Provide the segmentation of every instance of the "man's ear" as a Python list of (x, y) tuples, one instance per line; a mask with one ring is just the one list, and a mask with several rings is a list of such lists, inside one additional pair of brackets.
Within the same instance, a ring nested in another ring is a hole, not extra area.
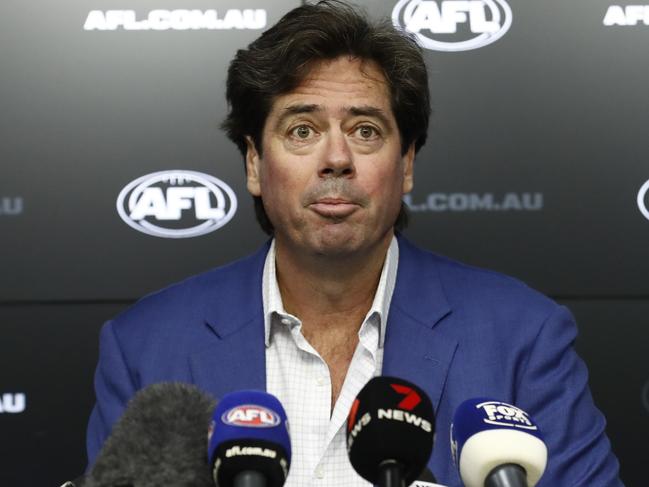
[(245, 135), (246, 147), (247, 147), (245, 161), (246, 166), (247, 188), (250, 194), (254, 196), (261, 196), (260, 179), (260, 165), (261, 159), (251, 136)]
[(414, 141), (409, 147), (406, 153), (402, 156), (403, 174), (403, 186), (402, 190), (403, 194), (409, 193), (413, 189), (414, 183), (414, 168), (415, 150), (415, 146)]

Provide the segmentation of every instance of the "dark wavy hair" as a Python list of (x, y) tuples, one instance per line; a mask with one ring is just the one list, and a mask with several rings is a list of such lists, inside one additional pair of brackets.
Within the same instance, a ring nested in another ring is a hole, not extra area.
[[(259, 154), (262, 154), (262, 134), (264, 125), (275, 98), (296, 88), (308, 74), (313, 62), (333, 59), (345, 55), (376, 63), (386, 78), (391, 98), (391, 105), (400, 133), (402, 155), (414, 143), (416, 153), (426, 141), (430, 112), (430, 102), (427, 71), (420, 48), (412, 37), (396, 29), (388, 20), (372, 23), (357, 9), (340, 1), (324, 0), (314, 5), (306, 4), (291, 10), (245, 49), (238, 50), (228, 69), (226, 96), (229, 108), (228, 114), (222, 125), (228, 136), (237, 145), (245, 160), (247, 147), (245, 137), (250, 136)], [(254, 197), (257, 220), (266, 233), (272, 234), (274, 229), (265, 211), (260, 197)], [(408, 222), (404, 203), (394, 225), (396, 230), (401, 230)]]

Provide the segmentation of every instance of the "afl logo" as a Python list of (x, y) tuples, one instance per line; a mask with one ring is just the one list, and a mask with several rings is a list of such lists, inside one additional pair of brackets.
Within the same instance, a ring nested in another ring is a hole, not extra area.
[(512, 21), (512, 12), (505, 0), (443, 0), (439, 1), (429, 0), (399, 0), (392, 11), (392, 21), (395, 26), (415, 35), (416, 39), (423, 48), (440, 51), (463, 51), (475, 49), (491, 44), (501, 38), (510, 28)]
[(237, 200), (235, 194), (229, 186), (222, 181), (210, 175), (188, 170), (168, 170), (145, 175), (131, 182), (120, 192), (116, 202), (118, 214), (131, 227), (143, 233), (154, 236), (168, 238), (188, 238), (206, 234), (224, 226), (235, 214), (237, 207)]
[(638, 193), (637, 198), (637, 203), (640, 211), (645, 218), (649, 219), (649, 206), (647, 202), (648, 198), (647, 199), (647, 194), (649, 191), (649, 180), (643, 184)]
[(262, 406), (254, 405), (242, 405), (231, 409), (225, 412), (221, 418), (224, 423), (233, 426), (265, 428), (274, 427), (280, 424), (281, 420), (278, 414), (271, 410)]

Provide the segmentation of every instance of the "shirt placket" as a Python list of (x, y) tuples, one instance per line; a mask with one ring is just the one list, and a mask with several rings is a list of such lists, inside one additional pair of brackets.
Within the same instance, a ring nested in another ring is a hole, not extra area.
[(317, 445), (317, 454), (307, 459), (308, 464), (311, 468), (313, 482), (318, 483), (325, 479), (325, 466), (323, 462), (328, 447), (327, 434), (330, 423), (331, 381), (327, 365), (315, 349), (310, 345), (301, 332), (301, 324), (292, 326), (291, 332), (294, 342), (297, 348), (308, 355), (307, 377), (308, 379), (302, 400), (310, 405), (309, 410), (314, 412), (311, 418), (313, 424), (305, 438), (312, 445)]

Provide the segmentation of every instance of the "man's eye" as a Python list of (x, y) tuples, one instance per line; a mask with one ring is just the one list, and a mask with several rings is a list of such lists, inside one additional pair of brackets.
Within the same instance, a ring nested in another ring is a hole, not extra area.
[(360, 137), (364, 139), (368, 139), (372, 138), (377, 135), (377, 132), (375, 128), (371, 126), (366, 125), (358, 127), (357, 132), (360, 136)]
[(305, 125), (300, 125), (291, 130), (291, 134), (295, 136), (300, 139), (306, 139), (310, 136), (312, 135), (312, 130), (309, 126)]

